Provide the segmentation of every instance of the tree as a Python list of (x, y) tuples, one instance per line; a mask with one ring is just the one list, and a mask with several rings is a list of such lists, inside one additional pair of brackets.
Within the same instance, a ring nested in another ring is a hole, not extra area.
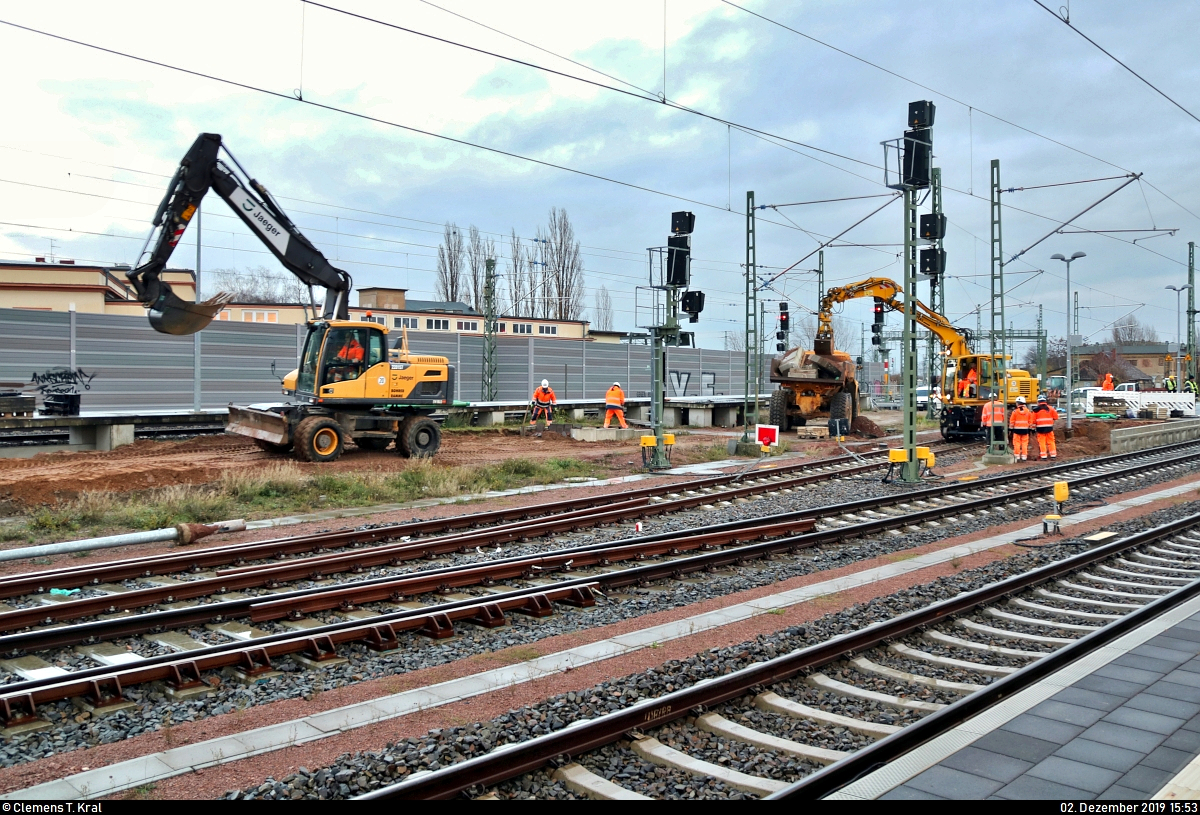
[(290, 273), (273, 271), (262, 265), (243, 272), (227, 268), (212, 270), (218, 290), (233, 295), (233, 302), (244, 304), (297, 304), (306, 305), (311, 302), (309, 289)]
[[(1047, 366), (1049, 370), (1065, 368), (1066, 362), (1067, 343), (1064, 337), (1050, 337), (1047, 341)], [(1027, 345), (1022, 361), (1026, 370), (1035, 372), (1038, 368), (1038, 348), (1036, 344)]]
[(496, 260), (496, 247), (493, 238), (483, 238), (477, 228), (473, 224), (469, 229), (469, 236), (466, 248), (467, 272), (468, 302), (476, 310), (482, 312), (484, 304), (484, 292), (486, 281), (486, 261), (491, 260)]
[(724, 331), (724, 346), (725, 350), (730, 351), (744, 352), (746, 348), (744, 329), (737, 331)]
[(445, 224), (443, 241), (438, 250), (436, 281), (436, 295), (438, 299), (449, 302), (460, 301), (467, 294), (464, 270), (465, 260), (464, 241), (461, 233), (455, 224), (449, 222)]
[(543, 261), (540, 315), (548, 319), (569, 320), (579, 320), (583, 311), (583, 270), (579, 242), (565, 210), (555, 207), (550, 210), (548, 225), (545, 230), (539, 229), (538, 240), (543, 250)]
[[(857, 348), (861, 343), (861, 332), (843, 318), (833, 316), (832, 320), (834, 349), (851, 353), (851, 348)], [(792, 331), (787, 341), (789, 348), (799, 346), (811, 349), (817, 330), (817, 320), (815, 316), (806, 316), (795, 323)], [(773, 339), (774, 334), (768, 325), (767, 335)]]
[(1112, 342), (1119, 347), (1126, 345), (1142, 343), (1155, 343), (1159, 341), (1155, 328), (1147, 324), (1141, 323), (1131, 314), (1118, 319), (1112, 327)]
[(614, 318), (612, 300), (606, 287), (602, 284), (595, 294), (594, 313), (593, 324), (596, 330), (605, 331), (613, 330)]
[(1102, 351), (1094, 355), (1085, 363), (1081, 363), (1079, 369), (1079, 377), (1080, 381), (1095, 380), (1098, 385), (1103, 379), (1105, 375), (1111, 373), (1116, 384), (1136, 378), (1146, 378), (1140, 375), (1135, 365), (1127, 360), (1115, 349), (1107, 352)]
[(529, 276), (531, 269), (523, 242), (513, 229), (510, 234), (509, 243), (509, 257), (508, 268), (506, 273), (509, 307), (513, 316), (532, 314), (531, 296), (532, 288)]

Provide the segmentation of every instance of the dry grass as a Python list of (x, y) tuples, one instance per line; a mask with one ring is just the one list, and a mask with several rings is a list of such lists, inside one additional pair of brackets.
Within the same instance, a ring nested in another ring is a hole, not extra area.
[(138, 494), (120, 494), (96, 491), (83, 493), (72, 501), (40, 508), (23, 523), (6, 524), (0, 531), (0, 539), (37, 541), (66, 533), (156, 529), (189, 522), (207, 523), (236, 517), (257, 518), (326, 509), (412, 501), (424, 498), (443, 498), (559, 481), (566, 477), (595, 475), (595, 465), (574, 459), (527, 460), (513, 459), (489, 465), (444, 467), (422, 459), (400, 472), (312, 473), (291, 462), (278, 462), (253, 470), (224, 472), (219, 480), (210, 484), (170, 486)]

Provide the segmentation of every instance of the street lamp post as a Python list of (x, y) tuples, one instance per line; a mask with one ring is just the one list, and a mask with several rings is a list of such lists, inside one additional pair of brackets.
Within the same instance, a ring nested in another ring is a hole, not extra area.
[(1066, 434), (1069, 438), (1072, 433), (1072, 399), (1073, 387), (1071, 341), (1071, 323), (1070, 319), (1071, 311), (1070, 265), (1073, 261), (1087, 256), (1085, 252), (1074, 252), (1069, 259), (1061, 254), (1052, 254), (1051, 259), (1063, 261), (1066, 265), (1067, 313), (1066, 371), (1067, 392), (1066, 407)]
[[(1166, 286), (1165, 289), (1174, 291), (1177, 296), (1177, 328), (1176, 341), (1175, 364), (1176, 386), (1178, 390), (1182, 390), (1182, 383), (1180, 383), (1180, 359), (1182, 355), (1180, 317), (1180, 294), (1184, 291), (1193, 288), (1190, 284), (1182, 286)], [(1190, 347), (1188, 352), (1191, 353)]]

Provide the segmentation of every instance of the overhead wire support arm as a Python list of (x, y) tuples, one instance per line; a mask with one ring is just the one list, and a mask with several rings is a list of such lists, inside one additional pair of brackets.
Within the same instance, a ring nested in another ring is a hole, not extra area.
[(1041, 243), (1058, 233), (1060, 229), (1067, 226), (1100, 204), (1137, 180), (1141, 178), (1142, 173), (1137, 173), (1129, 177), (1126, 181), (1091, 204), (1072, 217), (1064, 221), (1049, 232), (1005, 261), (1001, 261), (1002, 266), (1008, 265)]
[(890, 196), (889, 200), (850, 226), (812, 250), (804, 256), (772, 277), (767, 283), (772, 283), (823, 249), (828, 247), (835, 241), (883, 210), (897, 200), (903, 197), (903, 193), (899, 192)]

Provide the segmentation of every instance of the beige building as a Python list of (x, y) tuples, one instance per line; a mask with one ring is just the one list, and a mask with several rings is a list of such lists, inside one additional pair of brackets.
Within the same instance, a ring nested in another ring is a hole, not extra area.
[[(143, 310), (124, 274), (128, 266), (102, 266), (61, 260), (52, 262), (39, 258), (34, 261), (0, 261), (0, 307), (29, 310), (64, 311), (74, 310), (83, 313), (140, 314)], [(189, 270), (168, 270), (162, 275), (184, 299), (195, 299), (195, 275)]]
[[(109, 314), (140, 315), (145, 312), (125, 276), (128, 266), (104, 266), (38, 258), (34, 261), (0, 261), (0, 308), (5, 308)], [(358, 290), (358, 307), (350, 307), (350, 319), (376, 321), (391, 330), (475, 334), (483, 334), (483, 315), (464, 302), (410, 300), (405, 289), (370, 287)], [(587, 322), (504, 316), (499, 319), (499, 334), (506, 336), (527, 336), (532, 338), (597, 339), (601, 341), (616, 341), (607, 337), (590, 337)], [(302, 324), (313, 317), (311, 308), (300, 304), (233, 304), (222, 310), (215, 318), (220, 321), (251, 322), (274, 324)], [(162, 276), (184, 300), (195, 300), (195, 276), (191, 270), (168, 269)]]

